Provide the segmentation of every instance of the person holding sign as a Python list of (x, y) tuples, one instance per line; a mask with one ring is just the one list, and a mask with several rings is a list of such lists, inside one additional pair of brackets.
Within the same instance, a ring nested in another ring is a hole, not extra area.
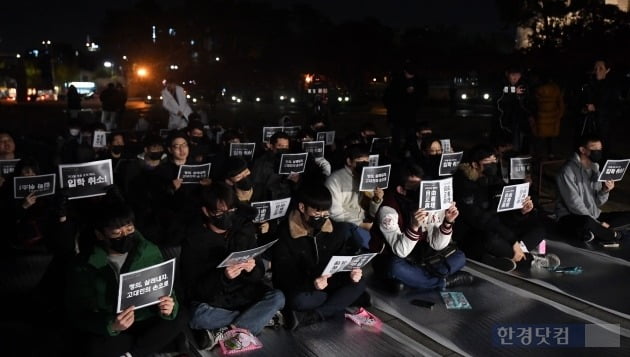
[[(17, 159), (16, 153), (15, 151), (16, 147), (15, 142), (12, 136), (9, 132), (0, 129), (0, 161), (13, 161)], [(2, 187), (5, 181), (5, 177), (10, 173), (5, 171), (4, 165), (0, 171), (0, 187)]]
[(260, 334), (263, 328), (284, 305), (284, 296), (280, 290), (269, 288), (263, 281), (265, 269), (260, 256), (227, 267), (217, 268), (230, 253), (252, 249), (257, 247), (255, 231), (250, 217), (243, 216), (241, 210), (237, 205), (237, 199), (232, 188), (222, 182), (218, 182), (203, 188), (201, 194), (201, 217), (202, 221), (189, 227), (186, 234), (186, 239), (182, 245), (182, 266), (184, 283), (192, 312), (190, 327), (196, 330), (196, 338), (203, 349), (212, 349), (219, 341), (228, 326), (247, 329), (254, 335)]
[(273, 254), (273, 278), (274, 286), (281, 289), (287, 297), (287, 312), (284, 313), (286, 326), (292, 330), (300, 326), (312, 324), (343, 313), (344, 309), (357, 300), (364, 292), (366, 285), (361, 269), (355, 269), (350, 272), (338, 273), (331, 276), (322, 274), (331, 257), (337, 255), (351, 255), (358, 248), (347, 244), (347, 230), (340, 229), (340, 225), (329, 219), (329, 210), (332, 204), (332, 197), (328, 189), (322, 184), (304, 185), (297, 194), (295, 207), (290, 211), (288, 219), (283, 221), (278, 229), (279, 241), (275, 244)]
[(585, 136), (580, 139), (575, 152), (565, 163), (556, 177), (556, 182), (560, 198), (556, 206), (556, 212), (559, 223), (563, 229), (570, 237), (580, 239), (589, 242), (595, 239), (601, 242), (617, 242), (624, 237), (629, 235), (628, 231), (615, 229), (630, 224), (630, 212), (602, 212), (600, 207), (608, 201), (610, 191), (614, 189), (616, 183), (612, 180), (601, 182), (597, 181), (600, 173), (598, 163), (602, 158), (602, 142), (597, 136)]
[(516, 269), (516, 263), (527, 264), (533, 260), (522, 247), (524, 245), (528, 251), (538, 247), (544, 236), (545, 231), (530, 196), (526, 196), (519, 205), (520, 209), (497, 213), (497, 202), (493, 201), (495, 187), (500, 187), (500, 179), (497, 175), (497, 159), (492, 147), (484, 145), (479, 145), (470, 150), (454, 176), (454, 197), (460, 211), (460, 218), (455, 225), (454, 239), (465, 252), (467, 257), (478, 260), (504, 271), (511, 271)]
[(382, 201), (384, 193), (383, 189), (377, 187), (373, 192), (359, 192), (359, 186), (362, 169), (367, 166), (369, 159), (369, 151), (365, 145), (358, 144), (350, 146), (346, 150), (346, 160), (345, 167), (335, 171), (328, 178), (325, 183), (332, 196), (332, 204), (330, 208), (331, 218), (337, 222), (346, 222), (352, 234), (352, 239), (360, 246), (367, 250), (369, 247), (370, 235), (369, 231), (372, 226), (372, 221)]
[(460, 271), (467, 259), (462, 252), (450, 245), (453, 225), (459, 213), (454, 202), (449, 208), (442, 211), (429, 212), (419, 208), (419, 187), (423, 172), (419, 166), (410, 163), (394, 168), (389, 185), (371, 231), (373, 237), (371, 246), (374, 252), (381, 253), (374, 265), (376, 271), (397, 289), (401, 288), (400, 284), (416, 289), (430, 290), (435, 289), (448, 289), (455, 286), (468, 285), (473, 282), (473, 277), (468, 273)]
[(290, 145), (290, 138), (285, 132), (278, 132), (270, 137), (270, 149), (263, 155), (255, 160), (252, 170), (252, 178), (254, 186), (254, 193), (252, 197), (252, 201), (260, 201), (275, 200), (290, 197), (294, 188), (296, 187), (300, 179), (301, 174), (295, 173), (284, 175), (279, 174), (280, 161), (283, 154), (289, 154)]
[(70, 266), (66, 286), (66, 311), (72, 326), (80, 338), (75, 341), (84, 341), (85, 345), (74, 355), (89, 356), (119, 356), (127, 354), (134, 356), (144, 356), (158, 352), (172, 341), (183, 331), (185, 320), (179, 313), (179, 304), (174, 294), (160, 297), (153, 305), (138, 309), (132, 306), (116, 314), (118, 298), (119, 278), (120, 274), (140, 270), (163, 262), (163, 258), (158, 247), (148, 241), (135, 229), (133, 212), (127, 206), (113, 203), (99, 207), (94, 216), (94, 231), (80, 238), (83, 242), (81, 250)]

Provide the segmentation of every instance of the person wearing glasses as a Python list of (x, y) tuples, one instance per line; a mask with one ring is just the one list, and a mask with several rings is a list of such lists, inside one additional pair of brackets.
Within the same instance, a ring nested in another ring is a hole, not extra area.
[(247, 329), (254, 335), (258, 335), (275, 314), (284, 307), (284, 294), (279, 290), (271, 288), (263, 281), (265, 270), (261, 257), (251, 258), (244, 262), (218, 267), (231, 253), (257, 248), (255, 229), (250, 217), (243, 213), (237, 206), (238, 201), (232, 187), (222, 182), (217, 182), (201, 189), (201, 220), (190, 226), (186, 233), (186, 238), (182, 245), (182, 277), (192, 317), (189, 324), (193, 330), (197, 344), (201, 349), (210, 350), (223, 338), (224, 334), (230, 326)]
[(331, 192), (322, 184), (304, 184), (298, 192), (294, 207), (278, 228), (278, 241), (274, 247), (272, 262), (274, 286), (282, 290), (287, 298), (287, 310), (284, 314), (286, 327), (294, 331), (299, 326), (312, 324), (343, 313), (345, 309), (356, 301), (364, 292), (366, 285), (361, 269), (355, 269), (350, 272), (339, 272), (333, 275), (321, 275), (332, 256), (349, 255), (358, 249), (352, 246), (352, 240), (348, 238), (349, 233), (347, 229), (340, 228), (340, 224), (331, 220), (329, 211), (332, 204)]
[(79, 337), (74, 341), (83, 341), (72, 345), (81, 350), (71, 355), (92, 356), (145, 356), (158, 352), (174, 340), (184, 329), (185, 319), (178, 314), (179, 304), (174, 292), (169, 296), (160, 296), (158, 304), (140, 308), (130, 307), (119, 313), (115, 313), (118, 299), (118, 281), (121, 274), (140, 270), (163, 262), (163, 257), (158, 247), (145, 239), (140, 232), (135, 229), (133, 211), (122, 203), (106, 203), (96, 210), (94, 228), (89, 235), (81, 235), (83, 243), (80, 253), (75, 257), (70, 267), (66, 284), (66, 310), (68, 318)]

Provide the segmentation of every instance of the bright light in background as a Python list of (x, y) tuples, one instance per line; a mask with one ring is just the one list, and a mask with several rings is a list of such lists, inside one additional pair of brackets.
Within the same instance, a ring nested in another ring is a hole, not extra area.
[(305, 77), (305, 82), (307, 83), (311, 83), (313, 80), (313, 76), (308, 74), (306, 74)]
[(237, 98), (236, 102), (239, 103), (241, 103), (241, 99), (239, 98)]
[(339, 97), (337, 98), (338, 102), (342, 102), (343, 100), (343, 98), (341, 97)]
[(195, 99), (194, 97), (192, 100), (193, 103), (196, 103), (197, 101), (196, 97)]
[(112, 66), (112, 62), (108, 61), (106, 61), (103, 63), (104, 67), (109, 68), (113, 67)]
[(483, 94), (483, 99), (485, 100), (489, 100), (490, 98), (490, 94), (486, 93)]
[(374, 82), (378, 81), (376, 80), (378, 79), (374, 77), (372, 80)]
[(127, 60), (128, 59), (126, 55), (123, 55), (122, 58), (123, 60)]
[(232, 101), (236, 101), (237, 97), (236, 96), (232, 96), (231, 99)]
[(295, 101), (295, 98), (291, 97), (290, 100), (291, 103), (295, 103), (296, 99)]
[(347, 95), (345, 98), (344, 96), (344, 101), (347, 102), (351, 101), (350, 100), (350, 99)]
[(467, 93), (466, 95), (465, 93), (461, 95), (461, 99), (464, 100), (466, 100), (468, 98)]
[(142, 67), (137, 69), (136, 74), (140, 77), (147, 77), (148, 75), (148, 70), (146, 68)]
[(256, 97), (255, 100), (256, 102), (260, 102), (261, 100), (261, 98), (260, 97)]
[(281, 101), (284, 101), (285, 100), (285, 96), (283, 95), (282, 95), (279, 97)]
[(215, 57), (215, 61), (218, 62), (220, 61), (220, 57), (216, 56), (218, 57)]
[(178, 65), (170, 65), (170, 69), (172, 70), (176, 70), (178, 69)]
[(16, 58), (21, 58), (21, 56), (22, 55), (18, 54), (17, 53)]
[(186, 96), (187, 99), (190, 99), (191, 97), (188, 93)]

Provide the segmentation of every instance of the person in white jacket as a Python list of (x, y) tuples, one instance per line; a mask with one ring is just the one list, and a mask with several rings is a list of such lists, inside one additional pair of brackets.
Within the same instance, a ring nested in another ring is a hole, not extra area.
[(419, 188), (423, 169), (412, 163), (392, 168), (389, 188), (377, 213), (375, 223), (371, 230), (372, 236), (371, 248), (380, 254), (374, 265), (375, 270), (398, 289), (400, 284), (416, 289), (429, 290), (439, 288), (443, 289), (472, 283), (473, 277), (468, 273), (461, 271), (466, 261), (464, 253), (450, 245), (454, 221), (459, 215), (455, 202), (446, 210), (429, 212), (419, 208)]
[(368, 164), (369, 152), (367, 146), (360, 144), (356, 144), (346, 148), (346, 165), (342, 168), (333, 172), (325, 181), (325, 185), (331, 193), (332, 197), (332, 205), (330, 209), (331, 219), (337, 222), (347, 222), (354, 241), (365, 249), (369, 248), (370, 235), (369, 231), (372, 226), (372, 221), (382, 201), (384, 193), (383, 189), (378, 188), (371, 192), (360, 192), (359, 187), (362, 169)]
[(188, 124), (188, 117), (193, 112), (191, 108), (188, 104), (185, 91), (181, 86), (177, 85), (175, 81), (171, 79), (167, 79), (166, 87), (161, 91), (163, 108), (167, 110), (169, 113), (168, 129), (180, 129), (185, 128)]

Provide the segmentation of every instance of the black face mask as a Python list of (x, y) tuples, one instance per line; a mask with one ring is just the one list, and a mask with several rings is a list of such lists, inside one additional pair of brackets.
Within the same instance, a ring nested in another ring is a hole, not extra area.
[(250, 176), (247, 176), (234, 184), (234, 186), (238, 189), (242, 191), (248, 191), (252, 188), (253, 184)]
[(122, 153), (124, 148), (124, 146), (122, 145), (113, 145), (110, 150), (112, 151), (110, 152), (117, 155)]
[(308, 225), (312, 227), (315, 231), (320, 231), (321, 229), (325, 223), (327, 218), (321, 217), (322, 216), (317, 217), (313, 216), (309, 216), (308, 220), (307, 221)]
[(125, 236), (121, 236), (120, 238), (116, 239), (108, 239), (109, 248), (119, 253), (123, 254), (129, 252), (133, 247), (136, 240), (136, 234), (135, 232)]
[(482, 172), (484, 176), (488, 177), (492, 177), (497, 175), (498, 168), (496, 163), (491, 163), (493, 164), (485, 164)]
[(149, 159), (153, 161), (159, 160), (162, 158), (163, 152), (149, 152), (146, 154)]
[(289, 153), (289, 149), (287, 148), (283, 148), (279, 149), (276, 149), (276, 153), (279, 157), (280, 156), (283, 154), (287, 154)]
[(234, 212), (226, 212), (219, 216), (209, 216), (210, 223), (217, 228), (221, 230), (228, 230), (232, 228), (233, 224), (233, 220)]
[(200, 137), (190, 137), (189, 139), (191, 143), (195, 144), (199, 144), (200, 143), (202, 138)]
[(357, 162), (355, 163), (355, 167), (353, 170), (354, 174), (356, 177), (360, 178), (361, 175), (364, 167), (367, 167), (369, 164), (369, 162)]
[(590, 150), (590, 153), (588, 157), (592, 162), (597, 162), (601, 161), (603, 157), (602, 150)]

